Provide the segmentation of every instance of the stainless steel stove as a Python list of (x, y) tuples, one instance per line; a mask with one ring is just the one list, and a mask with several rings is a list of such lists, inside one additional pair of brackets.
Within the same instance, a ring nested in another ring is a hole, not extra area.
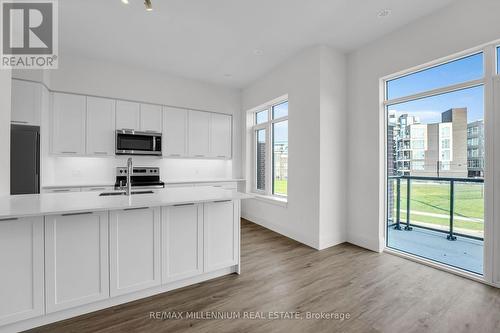
[[(132, 189), (155, 189), (164, 188), (165, 184), (160, 178), (160, 169), (157, 167), (133, 167), (133, 171), (131, 175), (131, 185)], [(123, 189), (127, 184), (127, 167), (117, 167), (116, 172), (115, 190)]]

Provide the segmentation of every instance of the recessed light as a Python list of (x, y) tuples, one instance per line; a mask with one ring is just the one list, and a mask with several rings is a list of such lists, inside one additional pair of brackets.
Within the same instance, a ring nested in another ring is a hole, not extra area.
[(153, 9), (152, 5), (151, 0), (145, 0), (144, 3), (145, 6), (147, 11), (152, 11)]
[(256, 49), (253, 51), (254, 55), (259, 56), (263, 55), (264, 54), (263, 50), (257, 49)]
[(379, 11), (377, 15), (380, 19), (381, 18), (387, 17), (391, 15), (392, 11), (391, 9), (384, 9), (380, 11)]
[(121, 0), (121, 2), (125, 4), (129, 4), (129, 1), (127, 0)]

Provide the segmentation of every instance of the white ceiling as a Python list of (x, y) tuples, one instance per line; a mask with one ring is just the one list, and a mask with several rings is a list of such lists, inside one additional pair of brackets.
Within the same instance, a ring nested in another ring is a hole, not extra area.
[[(59, 0), (60, 48), (62, 54), (80, 54), (86, 57), (104, 59), (124, 64), (171, 73), (190, 78), (236, 87), (243, 87), (259, 77), (287, 58), (306, 47), (322, 43), (330, 45), (342, 51), (350, 51), (360, 46), (447, 5), (458, 0), (153, 0), (154, 12), (146, 12), (142, 0), (129, 0), (131, 4), (125, 5), (119, 0)], [(389, 7), (393, 14), (384, 18), (379, 18), (377, 13)], [(263, 55), (254, 55), (255, 50), (261, 50)]]

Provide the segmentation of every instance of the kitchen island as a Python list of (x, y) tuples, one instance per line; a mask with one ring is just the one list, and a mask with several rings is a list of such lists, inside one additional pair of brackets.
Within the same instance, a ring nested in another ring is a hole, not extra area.
[(157, 294), (231, 273), (240, 273), (240, 200), (249, 197), (244, 194), (212, 187), (160, 189), (153, 194), (140, 194), (129, 196), (100, 196), (97, 192), (59, 193), (0, 197), (0, 263), (2, 268), (0, 276), (0, 331), (17, 331), (35, 327), (134, 300)]

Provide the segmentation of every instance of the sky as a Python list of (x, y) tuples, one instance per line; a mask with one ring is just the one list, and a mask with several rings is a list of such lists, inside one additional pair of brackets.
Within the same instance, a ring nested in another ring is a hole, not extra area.
[[(484, 76), (483, 61), (483, 54), (479, 53), (468, 57), (412, 74), (387, 82), (387, 96), (389, 100), (421, 92), (451, 85), (481, 78)], [(440, 95), (398, 104), (390, 105), (388, 111), (396, 111), (398, 116), (401, 114), (408, 113), (419, 117), (422, 123), (436, 123), (441, 121), (441, 113), (452, 108), (457, 108), (466, 107), (468, 110), (468, 123), (484, 118), (484, 90), (483, 86), (478, 86)]]

